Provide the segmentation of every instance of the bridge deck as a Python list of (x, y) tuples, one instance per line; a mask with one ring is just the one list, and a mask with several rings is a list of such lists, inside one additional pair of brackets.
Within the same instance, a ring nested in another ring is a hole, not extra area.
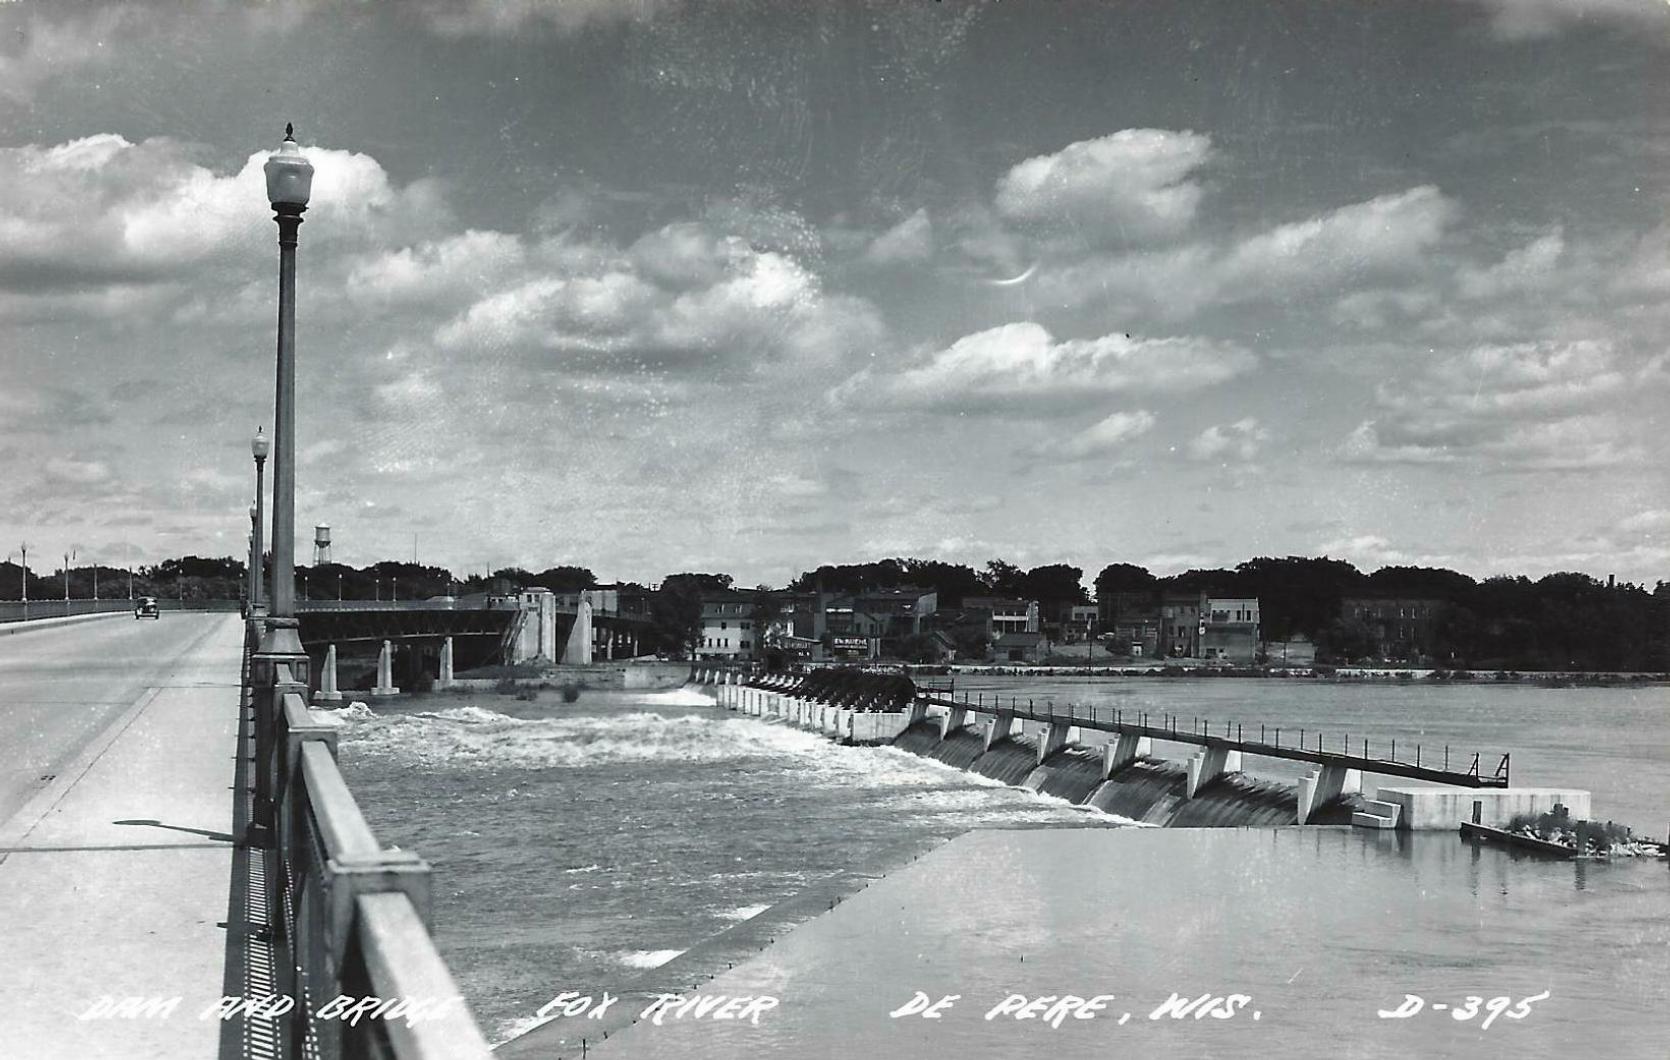
[[(1389, 776), (1476, 788), (1509, 786), (1510, 755), (1502, 754), (1493, 773), (1482, 773), (1480, 753), (1454, 757), (1454, 762), (1468, 761), (1468, 769), (1451, 768), (1452, 752), (1445, 746), (1437, 762), (1423, 756), (1423, 747), (1416, 743), (1414, 762), (1395, 757), (1396, 741), (1391, 743), (1393, 757), (1372, 757), (1367, 739), (1362, 741), (1363, 754), (1351, 754), (1349, 734), (1341, 734), (1343, 751), (1327, 750), (1320, 730), (1288, 730), (1293, 742), (1282, 743), (1282, 729), (1259, 726), (1259, 739), (1245, 739), (1245, 725), (1226, 722), (1218, 735), (1204, 719), (1192, 719), (1192, 725), (1179, 728), (1177, 715), (1130, 714), (1120, 709), (1073, 705), (1040, 707), (1012, 696), (1006, 705), (1000, 697), (958, 700), (928, 693), (919, 698), (930, 705), (961, 708), (974, 712), (1073, 725), (1081, 728), (1239, 752), (1243, 754), (1307, 762)], [(1316, 746), (1309, 745), (1309, 736), (1315, 736)]]
[[(156, 624), (118, 617), (9, 637), (0, 673), (6, 725), (83, 717), (88, 724), (51, 752), (53, 780), (33, 775), (0, 830), (0, 1057), (215, 1057), (221, 1048), (222, 1024), (197, 1016), (226, 991), (229, 904), (234, 856), (234, 784), (238, 744), (242, 626), (235, 615), (168, 615)], [(169, 1018), (78, 1020), (100, 997), (182, 998)], [(30, 699), (29, 711), (13, 714), (18, 695)]]

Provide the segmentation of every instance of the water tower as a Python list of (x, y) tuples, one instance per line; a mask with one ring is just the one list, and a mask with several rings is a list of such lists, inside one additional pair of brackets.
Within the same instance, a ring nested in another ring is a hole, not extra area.
[(326, 525), (318, 525), (315, 529), (313, 567), (331, 564), (330, 550), (331, 546), (330, 526)]

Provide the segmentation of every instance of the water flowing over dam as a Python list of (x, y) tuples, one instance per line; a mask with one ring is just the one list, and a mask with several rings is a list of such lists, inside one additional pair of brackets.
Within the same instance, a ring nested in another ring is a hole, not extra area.
[[(1210, 783), (1192, 798), (1186, 798), (1187, 770), (1183, 764), (1145, 757), (1122, 766), (1104, 781), (1100, 750), (1069, 745), (1039, 763), (1037, 739), (1029, 735), (1013, 736), (986, 749), (984, 736), (968, 728), (950, 733), (942, 740), (938, 721), (922, 721), (909, 726), (892, 745), (991, 778), (1149, 825), (1180, 827), (1224, 827), (1289, 825), (1296, 822), (1298, 793), (1293, 785), (1232, 772)], [(1365, 801), (1353, 793), (1325, 803), (1311, 819), (1318, 824), (1350, 824), (1351, 816)]]

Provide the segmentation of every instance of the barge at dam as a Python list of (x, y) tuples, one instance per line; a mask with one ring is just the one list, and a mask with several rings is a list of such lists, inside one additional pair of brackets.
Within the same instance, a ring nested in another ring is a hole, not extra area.
[[(1590, 793), (1584, 790), (1510, 787), (1510, 756), (1502, 753), (1488, 771), (1483, 755), (1462, 756), (1406, 743), (1401, 758), (1395, 740), (1377, 757), (1365, 739), (1358, 745), (1347, 735), (1264, 728), (1254, 734), (1241, 725), (1214, 726), (1199, 719), (1079, 707), (1037, 706), (1016, 696), (953, 697), (946, 691), (920, 688), (907, 677), (836, 668), (762, 674), (708, 667), (692, 671), (691, 682), (711, 690), (722, 707), (823, 733), (842, 743), (892, 746), (999, 781), (1147, 825), (1174, 827), (1341, 825), (1397, 830), (1451, 830), (1464, 820), (1504, 828), (1517, 816), (1547, 813), (1559, 805), (1582, 818), (1590, 811)], [(1286, 759), (1313, 767), (1297, 784), (1256, 777), (1243, 770), (1244, 758)], [(1186, 761), (1170, 761), (1153, 756), (1155, 741), (1198, 748)], [(1380, 786), (1371, 798), (1361, 788), (1364, 774), (1423, 782), (1420, 786)]]

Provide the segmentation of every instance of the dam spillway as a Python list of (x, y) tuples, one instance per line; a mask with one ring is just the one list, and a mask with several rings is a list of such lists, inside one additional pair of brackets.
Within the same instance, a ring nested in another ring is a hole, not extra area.
[[(1024, 734), (1003, 740), (986, 750), (983, 735), (965, 728), (941, 738), (937, 720), (913, 723), (892, 742), (895, 747), (1000, 781), (1149, 825), (1176, 827), (1230, 827), (1290, 825), (1297, 821), (1297, 786), (1236, 773), (1225, 774), (1205, 786), (1191, 799), (1186, 796), (1187, 766), (1157, 758), (1138, 758), (1103, 778), (1101, 749), (1068, 745), (1039, 762), (1036, 737)], [(1324, 804), (1312, 817), (1313, 824), (1348, 824), (1366, 802), (1357, 794), (1346, 794)]]
[[(1026, 732), (1020, 724), (1006, 725), (1003, 735), (993, 733), (994, 718), (985, 732), (964, 725), (967, 718), (948, 706), (926, 707), (892, 681), (865, 690), (865, 683), (848, 674), (816, 681), (810, 692), (830, 691), (830, 703), (795, 694), (806, 689), (788, 677), (767, 678), (749, 687), (722, 675), (712, 683), (722, 705), (764, 719), (820, 731), (846, 743), (887, 744), (987, 778), (1148, 825), (1174, 827), (1233, 827), (1289, 825), (1299, 823), (1300, 786), (1256, 778), (1232, 769), (1199, 779), (1190, 797), (1190, 766), (1141, 753), (1109, 769), (1108, 749), (1065, 742), (1064, 733)], [(1369, 803), (1349, 787), (1314, 805), (1307, 824), (1348, 824)], [(1040, 741), (1052, 741), (1049, 753), (1041, 754)]]

